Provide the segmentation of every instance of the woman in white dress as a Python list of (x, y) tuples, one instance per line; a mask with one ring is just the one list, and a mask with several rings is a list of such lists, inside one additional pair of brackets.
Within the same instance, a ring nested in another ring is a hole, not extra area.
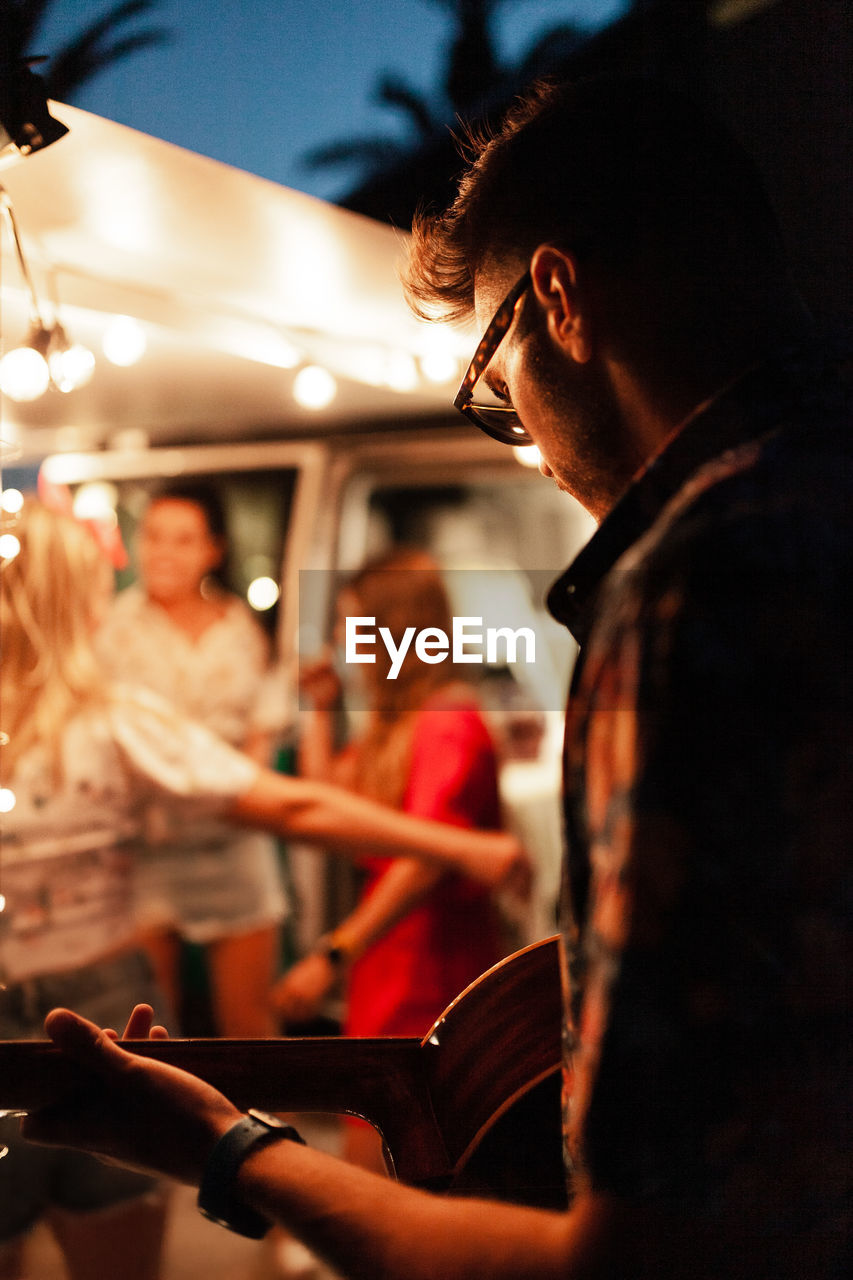
[[(273, 741), (263, 719), (262, 697), (269, 659), (267, 637), (241, 598), (223, 589), (215, 576), (227, 553), (226, 515), (216, 490), (206, 484), (176, 483), (158, 492), (149, 503), (141, 521), (136, 548), (140, 581), (119, 593), (101, 629), (98, 644), (105, 667), (112, 677), (154, 690), (183, 712), (262, 764), (269, 765)], [(219, 1033), (233, 1038), (273, 1035), (276, 1028), (268, 997), (277, 968), (279, 927), (287, 910), (275, 841), (265, 833), (237, 830), (216, 819), (191, 819), (166, 801), (149, 813), (147, 850), (138, 870), (139, 921), (157, 976), (176, 1010), (181, 1009), (180, 964), (182, 940), (205, 948), (214, 1015)]]

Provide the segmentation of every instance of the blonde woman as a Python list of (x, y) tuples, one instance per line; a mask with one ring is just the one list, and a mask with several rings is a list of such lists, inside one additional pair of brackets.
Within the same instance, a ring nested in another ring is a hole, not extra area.
[[(16, 799), (3, 818), (1, 874), (5, 908), (0, 915), (0, 1035), (7, 1039), (39, 1037), (45, 1012), (61, 1003), (109, 1025), (123, 1025), (127, 1008), (140, 999), (161, 1007), (144, 954), (136, 946), (133, 909), (133, 866), (141, 813), (148, 800), (167, 797), (198, 815), (215, 813), (355, 855), (377, 847), (389, 854), (422, 854), (474, 869), (486, 881), (498, 881), (525, 861), (513, 839), (500, 833), (473, 835), (440, 824), (416, 821), (333, 788), (267, 771), (149, 692), (105, 682), (92, 640), (108, 599), (112, 575), (89, 528), (27, 500), (16, 529), (21, 551), (0, 570), (0, 622), (3, 639), (2, 723), (8, 739), (0, 758), (0, 782)], [(123, 1280), (153, 1280), (158, 1275), (165, 1199), (151, 1181), (73, 1154), (29, 1147), (19, 1141), (13, 1120), (0, 1120), (0, 1142), (11, 1150), (0, 1163), (0, 1278), (19, 1276), (26, 1232), (40, 1217), (48, 1218), (76, 1280), (122, 1274)]]
[[(504, 954), (498, 917), (487, 889), (470, 878), (412, 860), (391, 862), (375, 849), (361, 862), (365, 882), (358, 906), (319, 947), (280, 979), (272, 998), (285, 1020), (310, 1016), (342, 977), (347, 981), (346, 1033), (353, 1036), (423, 1036), (450, 1000)], [(338, 753), (333, 750), (331, 712), (340, 687), (330, 663), (322, 661), (305, 673), (303, 690), (315, 700), (301, 744), (300, 763), (302, 775), (331, 780), (404, 811), (466, 828), (490, 828), (500, 825), (496, 753), (472, 690), (442, 664), (425, 664), (410, 646), (395, 679), (387, 679), (391, 662), (386, 648), (377, 646), (375, 663), (360, 666), (369, 714), (364, 732)], [(407, 627), (451, 632), (451, 609), (437, 564), (421, 551), (399, 549), (369, 563), (348, 583), (338, 602), (341, 625), (345, 616), (370, 617), (376, 629), (386, 628), (398, 646)], [(358, 1122), (347, 1122), (347, 1156), (355, 1162), (381, 1171), (384, 1166), (377, 1134)]]

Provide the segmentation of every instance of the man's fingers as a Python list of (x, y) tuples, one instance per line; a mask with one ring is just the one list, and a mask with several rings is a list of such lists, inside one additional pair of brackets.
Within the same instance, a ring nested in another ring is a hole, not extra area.
[(63, 1008), (55, 1008), (45, 1018), (45, 1029), (50, 1038), (63, 1049), (82, 1046), (97, 1036), (99, 1029), (92, 1023), (70, 1010)]
[(152, 1029), (154, 1014), (152, 1006), (146, 1003), (136, 1004), (130, 1015), (124, 1031), (123, 1039), (147, 1039)]
[(96, 1025), (70, 1010), (60, 1008), (49, 1012), (45, 1021), (45, 1030), (56, 1046), (74, 1060), (100, 1073), (110, 1073), (125, 1060), (126, 1055), (106, 1032), (101, 1031)]

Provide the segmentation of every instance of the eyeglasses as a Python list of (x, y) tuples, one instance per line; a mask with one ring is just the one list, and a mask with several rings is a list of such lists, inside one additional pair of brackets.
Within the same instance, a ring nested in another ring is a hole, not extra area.
[(522, 425), (515, 409), (511, 404), (473, 402), (474, 389), (512, 325), (520, 300), (531, 283), (530, 271), (528, 269), (509, 292), (495, 313), (476, 350), (454, 401), (454, 407), (494, 439), (509, 445), (522, 445), (534, 443)]

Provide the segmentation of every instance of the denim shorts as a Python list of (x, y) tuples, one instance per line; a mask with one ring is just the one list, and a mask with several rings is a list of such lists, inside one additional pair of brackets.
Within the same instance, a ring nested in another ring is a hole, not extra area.
[(286, 917), (288, 910), (275, 843), (265, 832), (231, 832), (220, 841), (151, 846), (140, 853), (134, 871), (136, 920), (141, 928), (164, 928), (179, 934), (186, 941), (200, 945), (278, 925)]
[[(13, 1116), (0, 1118), (0, 1149), (8, 1148), (0, 1163), (0, 1242), (12, 1239), (32, 1227), (51, 1207), (79, 1213), (96, 1212), (149, 1193), (158, 1186), (154, 1178), (108, 1165), (85, 1153), (37, 1146), (24, 1142), (19, 1135), (19, 1120)], [(147, 1002), (160, 1009), (164, 1008), (146, 956), (134, 950), (109, 960), (60, 974), (45, 975), (14, 984), (0, 994), (0, 1036), (4, 1039), (44, 1039), (43, 1020), (47, 1012), (58, 1005), (71, 1008), (101, 1025), (111, 1025), (120, 1031), (134, 1002)]]

